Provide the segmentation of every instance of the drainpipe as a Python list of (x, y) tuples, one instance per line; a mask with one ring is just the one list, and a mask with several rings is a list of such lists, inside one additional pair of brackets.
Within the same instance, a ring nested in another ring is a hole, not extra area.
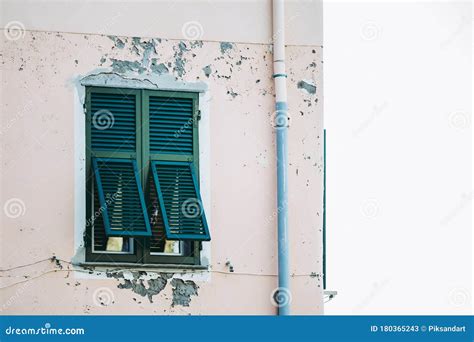
[(287, 106), (286, 72), (285, 63), (284, 6), (284, 0), (273, 0), (272, 4), (273, 16), (273, 65), (274, 71), (273, 75), (275, 91), (276, 107), (275, 121), (277, 153), (277, 192), (278, 234), (278, 291), (275, 297), (277, 301), (279, 315), (289, 315), (291, 296), (289, 284), (289, 257), (288, 224), (288, 213), (287, 154), (287, 129), (288, 125)]

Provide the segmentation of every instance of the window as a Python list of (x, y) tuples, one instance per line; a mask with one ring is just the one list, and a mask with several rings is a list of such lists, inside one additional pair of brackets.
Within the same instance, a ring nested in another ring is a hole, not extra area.
[(86, 262), (136, 263), (141, 264), (161, 263), (182, 264), (199, 264), (201, 241), (211, 240), (199, 189), (199, 150), (198, 123), (199, 117), (198, 94), (187, 92), (173, 92), (117, 88), (87, 87), (86, 92), (86, 225)]

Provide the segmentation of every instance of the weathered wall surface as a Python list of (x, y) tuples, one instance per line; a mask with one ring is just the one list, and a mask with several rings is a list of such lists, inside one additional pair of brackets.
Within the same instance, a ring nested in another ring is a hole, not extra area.
[[(174, 40), (26, 31), (19, 39), (9, 40), (2, 34), (1, 133), (1, 261), (1, 311), (8, 314), (272, 314), (277, 312), (270, 299), (271, 292), (277, 287), (276, 200), (275, 141), (272, 123), (273, 103), (271, 46), (263, 44), (223, 44), (219, 42)], [(92, 72), (104, 72), (151, 77), (173, 77), (182, 82), (204, 82), (209, 89), (210, 151), (210, 208), (212, 212), (210, 272), (203, 278), (198, 275), (117, 269), (81, 269), (75, 272), (70, 262), (76, 253), (74, 240), (75, 212), (82, 204), (75, 201), (75, 161), (76, 157), (74, 103), (78, 79)], [(292, 305), (294, 314), (322, 314), (321, 254), (322, 202), (322, 51), (320, 46), (287, 46), (288, 88), (290, 113), (289, 146), (289, 187)], [(235, 272), (228, 274), (227, 261), (232, 262)]]

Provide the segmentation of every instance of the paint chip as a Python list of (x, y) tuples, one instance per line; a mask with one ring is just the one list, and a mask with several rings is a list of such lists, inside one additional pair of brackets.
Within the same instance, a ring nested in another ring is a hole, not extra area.
[(316, 85), (313, 84), (308, 81), (302, 80), (297, 83), (297, 85), (298, 89), (302, 89), (304, 90), (309, 94), (315, 94), (316, 92)]

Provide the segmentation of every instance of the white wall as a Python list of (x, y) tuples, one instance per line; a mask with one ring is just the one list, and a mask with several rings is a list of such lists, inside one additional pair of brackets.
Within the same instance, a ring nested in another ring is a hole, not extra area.
[(327, 147), (328, 269), (328, 287), (339, 291), (339, 295), (325, 306), (326, 314), (467, 314), (471, 313), (472, 285), (472, 244), (471, 203), (472, 199), (471, 98), (472, 16), (470, 3), (426, 2), (358, 3), (324, 2), (325, 123), (328, 133)]
[[(37, 30), (82, 33), (95, 33), (125, 36), (154, 37), (181, 39), (201, 39), (206, 40), (257, 43), (267, 43), (271, 41), (271, 0), (166, 0), (142, 1), (90, 0), (62, 1), (44, 0), (0, 0), (2, 5), (0, 23), (2, 28), (13, 21), (19, 21), (29, 30)], [(322, 19), (322, 0), (289, 0), (286, 4), (286, 34), (287, 44), (296, 45), (322, 45), (321, 23)]]

